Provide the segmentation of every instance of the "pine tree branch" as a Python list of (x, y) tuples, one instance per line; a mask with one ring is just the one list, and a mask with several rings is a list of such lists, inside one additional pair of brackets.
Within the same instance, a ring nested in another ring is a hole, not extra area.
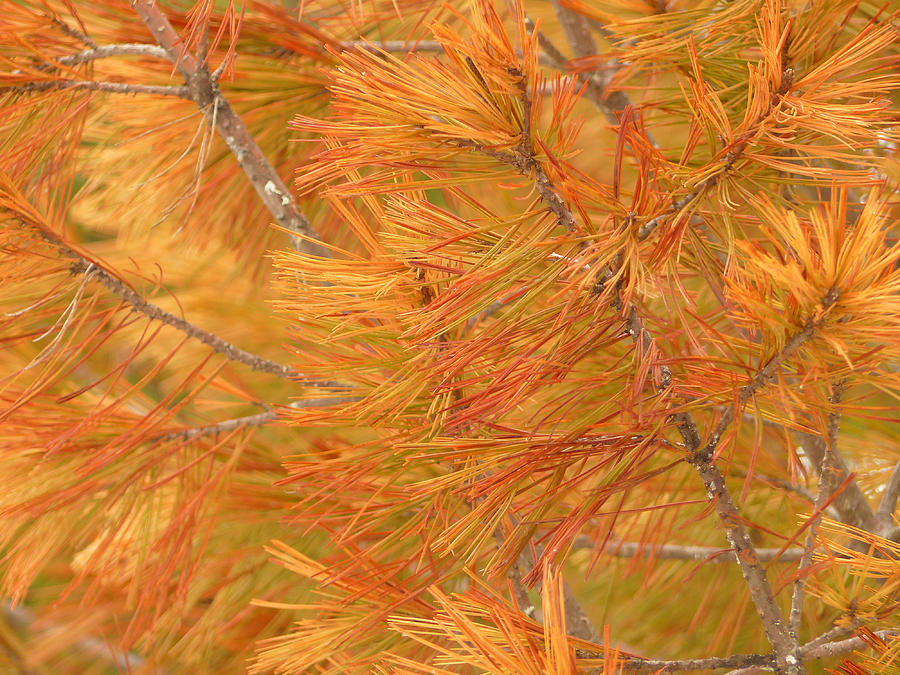
[[(625, 661), (621, 666), (628, 672), (671, 672), (709, 670), (720, 668), (738, 668), (728, 673), (752, 672), (758, 669), (771, 670), (777, 667), (775, 656), (759, 654), (739, 654), (726, 657), (717, 657), (681, 660), (665, 660), (632, 658)], [(817, 640), (802, 646), (798, 650), (801, 661), (811, 661), (838, 655), (868, 647), (865, 641), (858, 637), (848, 639), (822, 643)], [(881, 639), (900, 635), (900, 631), (885, 629), (874, 633)], [(604, 655), (578, 650), (577, 655), (582, 658), (599, 657)]]
[(850, 625), (842, 626), (836, 626), (821, 634), (817, 637), (804, 644), (801, 648), (801, 650), (809, 651), (819, 646), (844, 637), (854, 632), (861, 624), (857, 618), (851, 618)]
[[(670, 660), (631, 658), (621, 663), (623, 669), (628, 672), (675, 672), (694, 671), (753, 666), (751, 667), (772, 668), (776, 659), (771, 655), (755, 654), (738, 654), (726, 657), (715, 657), (679, 660)], [(603, 657), (601, 653), (596, 657)], [(587, 653), (582, 653), (587, 657)]]
[(140, 43), (122, 43), (106, 45), (86, 50), (71, 55), (55, 58), (49, 66), (59, 64), (69, 66), (90, 62), (96, 60), (125, 55), (148, 56), (163, 59), (168, 59), (167, 52), (159, 46)]
[(807, 320), (803, 327), (788, 340), (784, 347), (761, 368), (749, 383), (741, 389), (735, 406), (725, 409), (715, 429), (709, 438), (705, 447), (699, 453), (711, 459), (722, 436), (734, 420), (736, 411), (742, 409), (744, 405), (754, 396), (756, 392), (774, 378), (781, 365), (793, 356), (802, 345), (814, 336), (824, 322), (824, 312), (836, 302), (839, 296), (838, 288), (831, 288), (822, 299), (822, 311), (818, 315)]
[(184, 86), (159, 86), (125, 83), (101, 82), (85, 80), (68, 80), (59, 80), (28, 83), (23, 85), (0, 85), (0, 93), (6, 92), (19, 93), (31, 93), (55, 90), (77, 89), (91, 91), (97, 91), (106, 93), (127, 94), (135, 95), (140, 94), (176, 97), (189, 100), (193, 100), (189, 90)]
[[(198, 327), (152, 303), (146, 301), (123, 282), (78, 253), (67, 245), (65, 241), (45, 230), (39, 230), (40, 236), (58, 248), (61, 254), (74, 261), (70, 268), (72, 273), (89, 275), (90, 279), (96, 280), (131, 306), (132, 310), (170, 326), (207, 345), (230, 360), (241, 362), (253, 369), (291, 380), (304, 379), (302, 374), (276, 362), (238, 348), (208, 331)], [(308, 380), (303, 383), (309, 386), (335, 386), (332, 382)], [(28, 223), (22, 222), (28, 228)]]
[(90, 48), (95, 49), (99, 46), (90, 37), (78, 30), (70, 26), (58, 16), (54, 14), (45, 14), (43, 15), (50, 20), (54, 24), (63, 32), (81, 42)]
[[(262, 426), (278, 419), (278, 412), (270, 409), (264, 412), (251, 415), (228, 419), (217, 423), (207, 425), (190, 427), (177, 431), (152, 436), (147, 440), (156, 442), (179, 441), (187, 441), (203, 436), (215, 436), (242, 428), (250, 428)], [(310, 399), (289, 403), (286, 407), (298, 409), (316, 407), (321, 407), (359, 400), (360, 399), (338, 399), (325, 398), (321, 399)]]
[[(821, 466), (818, 471), (819, 475), (817, 494), (806, 540), (804, 552), (799, 563), (793, 590), (789, 615), (789, 630), (796, 636), (799, 630), (802, 616), (803, 601), (806, 583), (804, 572), (810, 565), (815, 547), (815, 539), (821, 517), (827, 502), (841, 484), (832, 481), (834, 453), (837, 447), (837, 436), (840, 417), (839, 411), (835, 410), (829, 413), (827, 443)], [(834, 406), (839, 404), (843, 394), (843, 384), (839, 382), (832, 386), (831, 402)]]
[[(875, 533), (879, 532), (879, 522), (866, 497), (855, 481), (850, 479), (845, 488), (835, 497), (832, 504), (839, 515), (841, 521), (854, 527)], [(817, 472), (822, 465), (826, 452), (826, 443), (821, 437), (811, 434), (797, 432), (804, 452)], [(847, 481), (850, 476), (849, 468), (838, 449), (834, 448), (832, 452), (831, 464), (832, 468), (832, 480), (839, 485)]]
[[(608, 91), (609, 78), (603, 78), (596, 73), (588, 72), (581, 72), (572, 75), (580, 85), (586, 85), (585, 95), (604, 115), (611, 124), (618, 125), (619, 121), (617, 114), (631, 104), (629, 97), (622, 91)], [(567, 72), (567, 59), (555, 44), (543, 33), (538, 32), (538, 43), (550, 65), (560, 71)], [(527, 16), (524, 23), (529, 30), (533, 30), (535, 25)], [(653, 144), (652, 138), (647, 138)], [(565, 12), (565, 8), (559, 7)]]
[[(799, 645), (787, 629), (780, 610), (774, 600), (772, 590), (723, 476), (714, 463), (714, 451), (722, 435), (734, 418), (734, 408), (728, 408), (704, 446), (696, 424), (689, 413), (677, 412), (671, 415), (682, 437), (689, 461), (702, 478), (736, 557), (769, 641), (777, 657), (779, 670), (787, 675), (795, 675), (804, 671), (794, 655)], [(549, 209), (567, 229), (573, 230), (576, 222), (574, 216), (531, 152), (531, 140), (525, 125), (522, 141), (515, 151), (498, 151), (472, 143), (470, 147), (511, 165), (524, 175), (532, 177), (534, 186)], [(756, 391), (772, 377), (783, 362), (792, 356), (801, 345), (814, 334), (823, 319), (815, 318), (790, 340), (783, 350), (769, 361), (740, 393), (739, 406), (747, 402)], [(653, 341), (634, 305), (626, 307), (617, 287), (613, 302), (614, 307), (625, 316), (626, 329), (642, 355), (647, 355)], [(668, 366), (661, 366), (659, 392), (667, 390), (673, 379)], [(527, 90), (522, 91), (523, 119), (529, 119), (530, 103)], [(832, 289), (825, 298), (825, 310), (837, 300), (837, 289)], [(614, 270), (607, 268), (601, 276), (601, 284), (614, 277)]]
[(125, 301), (133, 310), (176, 329), (189, 336), (207, 345), (230, 360), (241, 362), (253, 369), (288, 379), (303, 378), (301, 374), (287, 367), (260, 356), (247, 352), (167, 311), (154, 304), (147, 302), (138, 294), (126, 286), (123, 282), (71, 250), (69, 254), (79, 260), (71, 268), (74, 273), (87, 274)]
[[(804, 660), (813, 660), (825, 658), (846, 653), (852, 651), (866, 649), (869, 647), (868, 643), (859, 637), (855, 637), (839, 641), (830, 642), (812, 647), (802, 647), (800, 651), (801, 655)], [(900, 630), (886, 629), (885, 630), (875, 631), (874, 634), (881, 639), (900, 636)]]
[(769, 380), (774, 378), (781, 365), (795, 354), (800, 347), (815, 334), (824, 321), (824, 312), (837, 301), (839, 294), (837, 288), (831, 288), (822, 300), (822, 310), (804, 324), (803, 328), (791, 337), (782, 349), (761, 368), (750, 382), (742, 388), (735, 406), (726, 409), (705, 445), (701, 449), (696, 426), (688, 413), (681, 413), (684, 417), (676, 420), (689, 454), (689, 461), (701, 475), (711, 499), (715, 499), (715, 508), (725, 527), (726, 536), (732, 545), (753, 600), (762, 620), (764, 628), (778, 660), (779, 669), (787, 674), (803, 672), (796, 656), (798, 648), (796, 637), (785, 625), (774, 599), (768, 580), (740, 518), (738, 510), (728, 489), (723, 476), (715, 465), (715, 451), (723, 435), (735, 418), (735, 411), (741, 409)]
[[(680, 560), (710, 563), (724, 563), (733, 564), (736, 560), (734, 550), (703, 546), (687, 546), (670, 544), (656, 545), (649, 545), (636, 542), (616, 540), (610, 542), (599, 554), (625, 558), (644, 558), (658, 560)], [(756, 553), (759, 562), (776, 562), (784, 563), (800, 561), (804, 549), (797, 547), (782, 550), (781, 548), (757, 548)], [(573, 545), (573, 550), (586, 549), (594, 550), (594, 544), (587, 537), (581, 536), (576, 539)]]
[(400, 40), (368, 41), (364, 40), (351, 40), (338, 43), (340, 48), (348, 50), (356, 49), (373, 52), (418, 53), (444, 53), (443, 45), (439, 42), (434, 40), (423, 40), (415, 42)]
[(194, 101), (216, 129), (234, 155), (262, 201), (277, 223), (287, 230), (296, 234), (295, 245), (298, 249), (320, 257), (331, 257), (329, 250), (317, 243), (321, 239), (297, 205), (291, 193), (257, 144), (240, 118), (220, 91), (204, 60), (199, 60), (186, 50), (179, 36), (154, 0), (131, 0), (131, 5), (184, 79)]
[[(642, 241), (650, 236), (659, 224), (671, 216), (676, 215), (716, 185), (729, 174), (736, 164), (743, 156), (749, 144), (749, 140), (739, 140), (724, 156), (718, 169), (713, 173), (705, 178), (685, 195), (676, 201), (662, 213), (647, 221), (640, 226), (637, 232), (637, 240)], [(790, 68), (785, 68), (782, 73), (780, 86), (773, 94), (772, 100), (767, 110), (761, 114), (754, 128), (745, 133), (746, 139), (751, 138), (755, 132), (765, 121), (768, 117), (775, 113), (781, 98), (787, 94), (793, 84), (794, 78), (794, 71)]]

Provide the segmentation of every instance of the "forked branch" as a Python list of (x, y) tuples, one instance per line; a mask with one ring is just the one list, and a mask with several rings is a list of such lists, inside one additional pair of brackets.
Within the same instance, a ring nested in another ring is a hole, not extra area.
[(316, 242), (321, 240), (309, 221), (296, 204), (295, 200), (242, 121), (218, 88), (215, 78), (206, 65), (186, 50), (179, 36), (154, 0), (131, 0), (132, 6), (183, 78), (196, 104), (211, 122), (236, 158), (260, 198), (277, 223), (288, 231), (296, 234), (297, 248), (321, 257), (330, 257), (328, 250)]

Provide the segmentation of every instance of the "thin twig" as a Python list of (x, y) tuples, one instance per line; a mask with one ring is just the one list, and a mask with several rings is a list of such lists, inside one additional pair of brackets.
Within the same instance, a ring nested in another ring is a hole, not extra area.
[(762, 367), (748, 384), (741, 389), (735, 406), (727, 408), (720, 418), (717, 425), (700, 454), (712, 457), (719, 442), (724, 434), (735, 418), (735, 411), (740, 409), (754, 396), (756, 392), (774, 378), (781, 365), (795, 354), (800, 347), (813, 337), (825, 321), (825, 312), (838, 300), (839, 291), (836, 287), (829, 290), (823, 298), (821, 303), (822, 309), (817, 315), (808, 319), (801, 329), (790, 338), (781, 350)]
[(852, 633), (858, 628), (860, 624), (859, 620), (854, 618), (848, 626), (836, 626), (825, 632), (801, 646), (801, 651), (809, 651), (816, 647), (844, 637)]
[(585, 17), (563, 6), (560, 0), (551, 0), (558, 20), (563, 29), (564, 34), (575, 57), (580, 58), (588, 57), (596, 54), (598, 50), (591, 34), (589, 25)]
[[(649, 671), (656, 672), (670, 672), (708, 670), (719, 668), (738, 668), (727, 675), (745, 672), (745, 669), (761, 669), (770, 670), (776, 667), (776, 660), (773, 654), (738, 654), (725, 657), (719, 657), (679, 660), (656, 660), (633, 658), (625, 661), (622, 666), (625, 670), (633, 672)], [(849, 639), (822, 643), (817, 640), (800, 647), (799, 652), (802, 661), (811, 661), (842, 654), (852, 651), (867, 648), (867, 643), (859, 637)], [(887, 629), (875, 632), (876, 636), (883, 639), (900, 635), (900, 631)], [(601, 657), (604, 655), (578, 650), (577, 655), (582, 658)]]
[[(818, 527), (826, 503), (840, 485), (828, 479), (833, 475), (833, 459), (837, 446), (837, 437), (840, 418), (840, 411), (836, 409), (829, 413), (826, 448), (819, 471), (817, 494), (806, 539), (804, 552), (799, 564), (793, 590), (789, 615), (789, 630), (796, 636), (799, 630), (802, 616), (803, 601), (806, 582), (804, 572), (811, 564)], [(843, 393), (843, 384), (839, 382), (832, 386), (831, 403), (836, 406), (840, 403)]]
[[(590, 72), (579, 72), (571, 75), (581, 85), (586, 85), (585, 95), (606, 118), (612, 125), (619, 125), (619, 120), (617, 114), (631, 104), (629, 97), (622, 91), (612, 91), (608, 90), (609, 78), (603, 78), (596, 73)], [(567, 59), (551, 40), (540, 31), (537, 36), (539, 45), (549, 64), (555, 68), (564, 72), (568, 72), (566, 67)], [(530, 30), (534, 30), (534, 23), (526, 16), (525, 21), (526, 27)], [(648, 137), (648, 141), (654, 144), (652, 139)]]
[[(868, 643), (859, 637), (855, 637), (844, 640), (822, 644), (808, 648), (804, 647), (800, 650), (803, 660), (811, 660), (824, 658), (841, 654), (851, 651), (869, 648)], [(886, 629), (874, 632), (876, 636), (882, 639), (900, 636), (900, 630)]]
[(641, 659), (637, 658), (626, 660), (621, 664), (624, 670), (631, 672), (669, 672), (694, 671), (753, 666), (767, 668), (771, 668), (775, 660), (772, 655), (754, 654), (737, 654), (726, 657), (717, 657), (677, 660)]
[(125, 83), (101, 82), (85, 80), (77, 80), (68, 79), (38, 82), (33, 82), (21, 85), (0, 85), (0, 92), (30, 93), (56, 90), (77, 89), (110, 93), (135, 95), (140, 94), (175, 97), (192, 100), (190, 92), (186, 86), (159, 86)]
[(317, 243), (321, 239), (297, 205), (291, 193), (257, 144), (240, 118), (218, 88), (206, 64), (200, 62), (186, 50), (179, 36), (154, 0), (131, 0), (132, 6), (184, 79), (196, 104), (211, 122), (234, 155), (262, 201), (277, 223), (286, 230), (295, 234), (295, 247), (318, 257), (331, 257), (328, 249)]
[[(703, 546), (688, 546), (668, 544), (660, 545), (649, 545), (628, 541), (611, 541), (599, 552), (604, 555), (625, 558), (644, 558), (658, 560), (682, 560), (709, 563), (726, 563), (733, 564), (736, 560), (734, 550)], [(796, 547), (782, 550), (781, 548), (756, 548), (757, 559), (761, 562), (769, 562), (776, 561), (780, 563), (797, 562), (803, 554), (803, 548)], [(573, 545), (573, 550), (594, 548), (594, 544), (586, 536), (577, 537)]]
[[(215, 436), (241, 428), (250, 428), (262, 426), (279, 418), (276, 410), (268, 410), (262, 413), (224, 420), (220, 422), (209, 425), (190, 427), (177, 431), (169, 432), (152, 437), (148, 440), (159, 442), (191, 440), (203, 436)], [(321, 407), (360, 400), (355, 398), (351, 399), (342, 399), (324, 398), (322, 399), (311, 399), (292, 402), (287, 407), (298, 409), (304, 408)]]
[(95, 50), (99, 46), (90, 37), (78, 30), (68, 25), (67, 23), (57, 16), (48, 14), (43, 14), (47, 18), (69, 36), (74, 38), (91, 48)]
[(423, 40), (415, 42), (400, 40), (369, 41), (359, 40), (339, 42), (339, 48), (347, 50), (361, 50), (373, 52), (385, 52), (406, 53), (410, 52), (425, 53), (444, 53), (444, 48), (440, 42), (431, 40)]
[[(288, 367), (243, 350), (211, 333), (188, 322), (184, 319), (164, 310), (155, 304), (146, 301), (119, 279), (110, 274), (97, 264), (82, 256), (67, 245), (65, 241), (45, 230), (40, 230), (40, 235), (46, 240), (57, 247), (62, 255), (73, 260), (71, 271), (76, 274), (90, 274), (90, 280), (96, 280), (125, 301), (135, 311), (145, 315), (151, 319), (160, 321), (209, 346), (227, 358), (248, 365), (251, 369), (269, 373), (287, 379), (304, 379), (302, 374)], [(335, 383), (322, 381), (307, 380), (303, 383), (309, 386), (340, 386)]]
[(167, 59), (167, 52), (159, 46), (139, 43), (120, 43), (107, 45), (82, 51), (71, 55), (55, 58), (51, 65), (59, 64), (68, 66), (80, 64), (110, 57), (127, 55), (146, 56), (157, 58)]
[[(303, 378), (301, 374), (288, 367), (243, 350), (169, 312), (154, 304), (147, 302), (138, 294), (129, 288), (121, 281), (95, 265), (92, 271), (92, 279), (96, 280), (130, 305), (132, 309), (152, 319), (173, 327), (187, 335), (209, 346), (229, 359), (243, 363), (253, 369), (290, 379)], [(80, 256), (73, 254), (81, 260), (72, 267), (73, 272), (80, 273), (86, 271), (91, 263)]]
[[(855, 481), (851, 480), (833, 500), (832, 505), (838, 513), (841, 521), (851, 526), (871, 532), (879, 532), (879, 522), (866, 497)], [(809, 459), (814, 469), (818, 471), (822, 463), (826, 450), (826, 443), (820, 436), (806, 433), (797, 432), (804, 453)], [(831, 464), (832, 468), (830, 479), (838, 485), (845, 483), (850, 476), (850, 471), (840, 452), (835, 448), (832, 452)]]

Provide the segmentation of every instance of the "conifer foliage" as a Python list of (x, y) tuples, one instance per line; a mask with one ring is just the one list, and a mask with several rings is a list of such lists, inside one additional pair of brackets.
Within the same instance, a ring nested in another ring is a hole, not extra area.
[(886, 673), (900, 669), (900, 374), (900, 93), (900, 7), (866, 0), (304, 0), (5, 0), (0, 18), (0, 412), (0, 657), (10, 673), (434, 673), (805, 672)]

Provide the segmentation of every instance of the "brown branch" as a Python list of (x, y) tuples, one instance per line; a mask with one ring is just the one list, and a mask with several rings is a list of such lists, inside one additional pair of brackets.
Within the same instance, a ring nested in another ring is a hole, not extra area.
[(854, 632), (860, 625), (859, 619), (853, 618), (848, 626), (836, 626), (832, 628), (806, 643), (801, 647), (801, 651), (809, 651), (816, 647), (833, 641), (839, 638), (842, 638)]
[(78, 30), (70, 26), (64, 21), (57, 16), (45, 13), (44, 16), (50, 20), (54, 24), (58, 27), (66, 34), (76, 39), (94, 50), (99, 47), (90, 37)]
[[(629, 98), (623, 91), (608, 91), (609, 78), (602, 78), (597, 73), (585, 72), (580, 72), (572, 75), (580, 85), (586, 85), (585, 95), (604, 115), (611, 124), (616, 125), (620, 123), (616, 113), (623, 110), (632, 103)], [(552, 67), (567, 73), (567, 59), (554, 43), (541, 32), (538, 32), (538, 44)], [(534, 30), (534, 23), (526, 16), (525, 21), (526, 27), (530, 30)], [(652, 139), (648, 138), (652, 145)]]
[[(817, 494), (806, 540), (804, 552), (799, 564), (793, 590), (789, 615), (789, 629), (796, 637), (801, 623), (805, 583), (804, 571), (810, 566), (815, 546), (815, 539), (819, 523), (826, 504), (829, 499), (839, 487), (840, 483), (835, 483), (831, 478), (833, 474), (833, 460), (837, 442), (840, 414), (837, 409), (829, 413), (828, 422), (827, 445), (818, 471), (819, 475)], [(831, 403), (836, 406), (840, 403), (843, 393), (843, 384), (839, 382), (832, 386)]]
[(356, 49), (360, 50), (373, 52), (424, 53), (444, 53), (444, 48), (440, 42), (432, 40), (423, 40), (415, 42), (400, 40), (369, 41), (359, 40), (345, 41), (339, 43), (340, 48), (348, 50)]
[[(154, 320), (160, 321), (209, 346), (215, 351), (222, 354), (229, 359), (243, 363), (253, 369), (290, 379), (303, 378), (301, 374), (285, 366), (243, 350), (167, 311), (154, 304), (147, 302), (138, 294), (126, 286), (123, 282), (69, 249), (70, 256), (79, 259), (71, 268), (74, 273), (88, 274), (130, 305), (132, 309)], [(61, 245), (66, 246), (61, 241), (57, 240)]]
[[(272, 374), (287, 379), (302, 379), (304, 375), (285, 366), (238, 348), (215, 335), (188, 322), (184, 319), (164, 310), (155, 304), (146, 301), (124, 283), (72, 249), (60, 238), (42, 229), (39, 234), (46, 240), (59, 248), (60, 252), (66, 257), (75, 260), (70, 268), (73, 273), (89, 275), (90, 279), (95, 279), (131, 306), (132, 310), (170, 326), (207, 345), (230, 360), (241, 362), (253, 369)], [(337, 386), (332, 382), (307, 380), (303, 383), (310, 386)]]
[[(821, 644), (811, 648), (802, 647), (800, 651), (803, 660), (811, 660), (824, 658), (862, 649), (866, 649), (870, 646), (860, 637), (849, 638), (849, 639)], [(885, 629), (873, 633), (881, 639), (900, 636), (900, 630)]]
[[(742, 672), (746, 669), (761, 669), (770, 670), (777, 667), (775, 656), (759, 654), (738, 654), (725, 657), (719, 657), (679, 660), (657, 660), (634, 658), (626, 660), (621, 666), (626, 670), (632, 672), (650, 671), (655, 672), (670, 672), (708, 670), (720, 668), (739, 668), (734, 673)], [(867, 643), (859, 637), (849, 639), (822, 643), (817, 640), (798, 648), (799, 656), (802, 661), (810, 661), (838, 655), (868, 647)], [(900, 635), (900, 631), (887, 629), (875, 632), (877, 636), (883, 639)], [(577, 655), (582, 658), (599, 658), (605, 655), (585, 651), (577, 650)], [(824, 635), (832, 634), (831, 630)]]
[[(754, 654), (738, 654), (726, 657), (717, 657), (677, 660), (666, 660), (634, 658), (626, 660), (621, 664), (624, 670), (631, 672), (672, 672), (695, 671), (752, 666), (766, 668), (772, 668), (775, 661), (772, 655)], [(595, 656), (602, 657), (602, 653)], [(585, 651), (584, 656), (589, 656)]]
[(196, 104), (211, 122), (234, 155), (262, 201), (280, 226), (297, 235), (295, 245), (299, 249), (320, 257), (330, 257), (329, 250), (317, 243), (320, 238), (273, 167), (266, 158), (240, 118), (220, 91), (206, 64), (202, 63), (185, 49), (179, 36), (154, 0), (132, 0), (132, 6), (184, 79)]
[[(644, 558), (658, 560), (680, 560), (710, 563), (726, 563), (733, 564), (736, 560), (734, 550), (703, 546), (688, 546), (668, 544), (656, 546), (627, 541), (612, 541), (599, 552), (613, 557), (630, 558)], [(783, 563), (799, 561), (805, 549), (796, 547), (783, 550), (779, 548), (765, 548), (755, 549), (759, 562), (770, 562), (775, 561)], [(594, 544), (588, 538), (583, 536), (576, 539), (572, 549), (594, 549)]]
[[(741, 520), (738, 509), (727, 487), (724, 477), (714, 463), (712, 455), (706, 455), (693, 449), (688, 460), (701, 477), (718, 516), (722, 522), (726, 538), (732, 547), (753, 602), (761, 619), (765, 633), (777, 657), (779, 672), (790, 674), (802, 672), (793, 654), (797, 648), (796, 640), (787, 630), (780, 610), (775, 601), (765, 570), (761, 565), (754, 546)], [(686, 447), (697, 435), (696, 428), (689, 416), (679, 423), (679, 428), (688, 427), (688, 432), (682, 432)]]
[(76, 65), (110, 57), (127, 55), (146, 56), (165, 59), (169, 58), (167, 52), (159, 46), (139, 43), (120, 43), (84, 50), (75, 54), (55, 58), (50, 65), (60, 64), (69, 66)]
[[(879, 522), (866, 497), (855, 481), (851, 480), (846, 486), (835, 498), (832, 503), (839, 515), (841, 521), (849, 525), (874, 533), (879, 531)], [(816, 435), (798, 432), (799, 437), (804, 452), (817, 472), (822, 465), (827, 449), (825, 440)], [(830, 480), (839, 485), (845, 483), (850, 476), (849, 467), (836, 447), (832, 452)]]
[(191, 94), (186, 86), (159, 86), (124, 83), (100, 82), (85, 80), (68, 80), (59, 80), (27, 83), (23, 85), (0, 85), (0, 92), (30, 93), (56, 90), (77, 89), (110, 93), (135, 95), (140, 94), (175, 97), (192, 100)]
[(741, 389), (736, 406), (727, 408), (721, 417), (717, 425), (700, 454), (711, 458), (723, 434), (734, 420), (736, 409), (738, 410), (753, 397), (756, 392), (774, 378), (781, 365), (795, 354), (799, 348), (815, 334), (824, 322), (825, 310), (829, 309), (837, 300), (839, 296), (839, 290), (835, 287), (827, 292), (822, 301), (822, 311), (817, 315), (807, 320), (802, 329), (793, 335), (781, 350), (762, 367), (750, 382)]
[[(262, 426), (279, 418), (276, 410), (268, 410), (261, 413), (224, 420), (220, 422), (208, 425), (191, 427), (150, 437), (148, 440), (157, 442), (178, 441), (176, 440), (187, 441), (203, 436), (215, 436), (242, 428), (250, 428)], [(298, 409), (302, 408), (319, 407), (360, 400), (358, 399), (336, 399), (324, 398), (291, 402), (287, 407)]]
[[(130, 305), (132, 309), (152, 319), (164, 323), (209, 346), (229, 359), (241, 362), (253, 369), (273, 374), (288, 379), (302, 379), (303, 375), (285, 366), (238, 348), (215, 335), (194, 325), (154, 304), (148, 302), (124, 283), (72, 249), (63, 240), (47, 231), (39, 230), (40, 236), (57, 247), (64, 256), (74, 260), (70, 269), (73, 273), (89, 275), (91, 279), (95, 279)], [(306, 381), (307, 386), (335, 386), (334, 382), (314, 381)]]
[(585, 17), (563, 6), (559, 0), (551, 0), (558, 20), (563, 29), (564, 34), (575, 57), (582, 58), (594, 55), (598, 50), (591, 34), (589, 25)]
[[(766, 633), (768, 639), (777, 657), (780, 671), (788, 674), (802, 672), (793, 654), (797, 647), (796, 640), (789, 634), (754, 546), (741, 520), (739, 512), (722, 474), (714, 463), (714, 450), (721, 436), (734, 417), (734, 410), (729, 407), (704, 447), (697, 425), (689, 412), (676, 412), (671, 417), (682, 438), (688, 456), (687, 460), (696, 470), (705, 484), (708, 495), (722, 524)], [(633, 304), (627, 307), (626, 330), (642, 354), (646, 355), (652, 344), (652, 337)], [(791, 343), (792, 347), (789, 353), (782, 352), (770, 361), (741, 393), (744, 403), (802, 343)], [(666, 366), (662, 366), (658, 391), (663, 392), (667, 390), (672, 380), (671, 370)], [(624, 311), (624, 303), (617, 289), (613, 302), (617, 309)], [(612, 275), (612, 270), (607, 270), (605, 274)]]

